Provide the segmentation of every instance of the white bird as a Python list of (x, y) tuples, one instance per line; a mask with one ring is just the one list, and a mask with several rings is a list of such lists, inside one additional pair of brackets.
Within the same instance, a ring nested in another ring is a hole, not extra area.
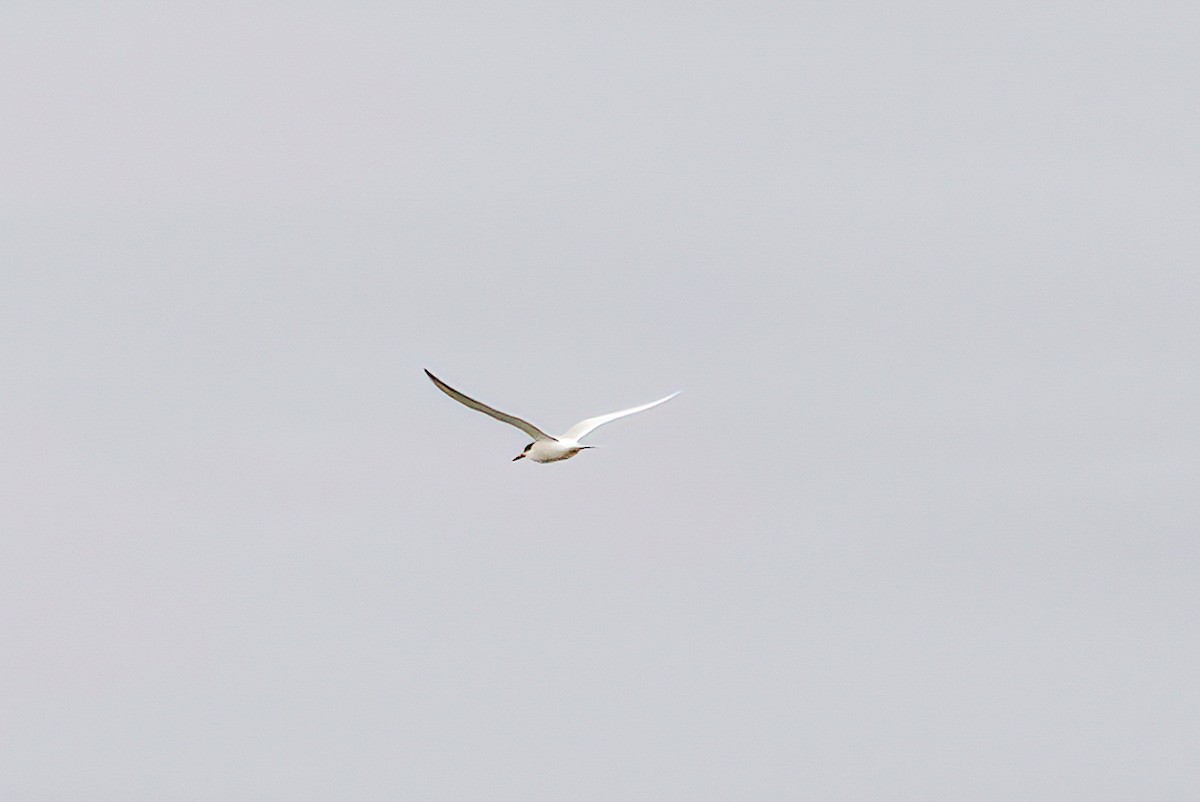
[(595, 429), (616, 419), (649, 409), (676, 397), (678, 391), (655, 401), (631, 408), (586, 419), (574, 425), (563, 434), (556, 437), (547, 434), (537, 427), (524, 420), (497, 410), (471, 398), (450, 387), (426, 369), (425, 373), (438, 388), (452, 398), (468, 407), (511, 425), (523, 431), (534, 439), (513, 461), (528, 458), (535, 462), (546, 463), (569, 459), (584, 449), (596, 447), (582, 444), (578, 441)]

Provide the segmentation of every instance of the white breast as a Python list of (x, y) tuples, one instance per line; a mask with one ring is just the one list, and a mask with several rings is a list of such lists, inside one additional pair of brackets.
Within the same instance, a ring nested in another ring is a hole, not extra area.
[(530, 449), (527, 455), (529, 459), (539, 463), (547, 463), (567, 459), (579, 453), (580, 449), (575, 443), (567, 444), (554, 440), (536, 440)]

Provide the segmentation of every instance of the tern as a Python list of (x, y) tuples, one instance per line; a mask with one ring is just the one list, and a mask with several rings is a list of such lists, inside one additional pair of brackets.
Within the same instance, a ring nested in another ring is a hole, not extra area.
[(534, 439), (513, 461), (528, 458), (534, 462), (547, 463), (570, 459), (585, 449), (596, 447), (582, 444), (578, 441), (597, 428), (616, 419), (650, 409), (675, 397), (678, 391), (650, 403), (582, 420), (558, 437), (551, 436), (529, 422), (490, 407), (465, 395), (446, 384), (425, 368), (425, 373), (440, 390), (463, 405), (518, 428)]

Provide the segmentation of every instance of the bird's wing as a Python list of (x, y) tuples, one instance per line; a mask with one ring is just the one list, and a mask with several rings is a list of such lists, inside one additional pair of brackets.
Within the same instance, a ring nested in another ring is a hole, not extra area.
[(476, 410), (520, 429), (536, 440), (546, 439), (550, 440), (554, 439), (533, 425), (526, 421), (497, 410), (490, 407), (463, 394), (447, 385), (425, 368), (425, 373), (437, 387), (450, 397), (470, 408)]
[(577, 441), (595, 429), (616, 419), (646, 410), (663, 403), (675, 397), (679, 393), (678, 391), (655, 401), (628, 409), (586, 419), (572, 426), (560, 439)]

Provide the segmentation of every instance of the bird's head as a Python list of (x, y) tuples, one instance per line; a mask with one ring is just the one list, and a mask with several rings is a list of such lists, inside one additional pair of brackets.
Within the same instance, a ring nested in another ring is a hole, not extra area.
[(524, 458), (528, 456), (528, 453), (532, 447), (534, 443), (530, 443), (524, 448), (522, 452), (512, 459), (514, 462)]

